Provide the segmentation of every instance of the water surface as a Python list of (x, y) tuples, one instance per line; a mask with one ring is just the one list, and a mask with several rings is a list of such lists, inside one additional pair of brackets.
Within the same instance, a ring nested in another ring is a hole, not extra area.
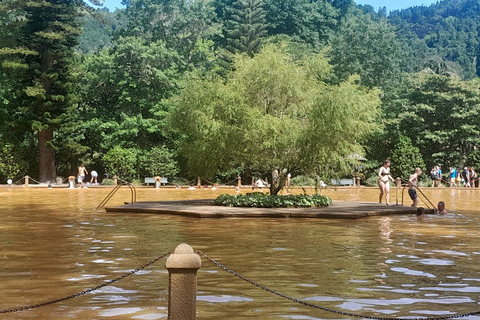
[[(426, 189), (426, 193), (434, 202), (445, 201), (450, 214), (446, 216), (428, 216), (421, 221), (412, 216), (372, 217), (358, 220), (284, 219), (207, 219), (141, 214), (109, 214), (95, 208), (111, 189), (100, 188), (78, 189), (0, 188), (0, 284), (0, 310), (21, 305), (33, 304), (70, 295), (119, 276), (174, 248), (184, 242), (202, 251), (243, 275), (288, 295), (330, 308), (369, 315), (420, 317), (451, 315), (480, 310), (480, 270), (479, 189)], [(11, 314), (0, 315), (1, 319), (166, 319), (168, 274), (164, 268), (164, 259), (143, 271), (93, 293), (53, 305)], [(342, 316), (308, 308), (270, 294), (237, 279), (203, 260), (198, 279), (198, 319), (348, 319)], [(227, 191), (159, 189), (138, 189), (138, 200), (164, 200), (212, 198)], [(377, 189), (356, 189), (329, 189), (324, 192), (335, 200), (377, 201)], [(110, 204), (119, 204), (130, 199), (129, 190), (121, 190)], [(390, 202), (395, 203), (395, 188)]]

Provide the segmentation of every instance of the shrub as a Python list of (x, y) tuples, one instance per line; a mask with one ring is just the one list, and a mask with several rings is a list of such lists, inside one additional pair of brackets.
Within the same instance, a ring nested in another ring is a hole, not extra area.
[(127, 149), (117, 146), (107, 152), (102, 158), (102, 162), (107, 171), (121, 178), (126, 179), (134, 177), (136, 173), (135, 169), (137, 160), (137, 156), (138, 150), (131, 148)]
[(115, 182), (111, 179), (108, 179), (106, 178), (102, 180), (102, 185), (113, 185), (114, 183)]
[(370, 177), (366, 180), (365, 179), (365, 184), (370, 187), (377, 186), (378, 186), (378, 181), (379, 179), (377, 175), (373, 175)]
[(173, 185), (181, 185), (179, 186), (185, 185), (189, 185), (190, 183), (190, 181), (184, 178), (178, 177), (174, 177), (171, 181), (170, 183)]
[(315, 186), (315, 180), (312, 178), (307, 176), (299, 175), (301, 176), (296, 176), (291, 179), (291, 185), (294, 186)]
[(282, 207), (298, 207), (329, 206), (333, 201), (328, 197), (317, 194), (311, 195), (301, 194), (303, 195), (289, 195), (285, 196), (281, 195), (277, 195), (273, 196), (259, 192), (255, 192), (253, 193), (248, 193), (244, 195), (233, 195), (225, 194), (221, 195), (214, 201), (215, 205), (220, 205), (234, 207), (259, 207), (263, 208)]

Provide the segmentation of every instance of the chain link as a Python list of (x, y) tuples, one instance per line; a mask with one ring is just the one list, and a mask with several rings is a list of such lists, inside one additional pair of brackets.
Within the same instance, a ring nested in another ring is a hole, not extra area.
[(108, 286), (123, 279), (140, 271), (150, 266), (156, 262), (170, 255), (172, 253), (169, 252), (155, 258), (143, 265), (114, 279), (109, 280), (102, 284), (82, 291), (65, 297), (49, 301), (27, 306), (16, 307), (3, 310), (0, 310), (0, 314), (11, 313), (33, 309), (49, 305), (68, 300), (78, 297), (97, 290), (104, 287)]
[(196, 253), (198, 254), (223, 270), (263, 290), (271, 293), (296, 303), (301, 304), (305, 306), (329, 312), (346, 316), (368, 319), (383, 320), (444, 320), (460, 318), (480, 314), (480, 311), (449, 316), (439, 317), (407, 318), (381, 317), (364, 315), (343, 311), (320, 306), (307, 302), (303, 300), (297, 299), (267, 287), (252, 280), (238, 273), (227, 267), (215, 260), (211, 258), (201, 251), (197, 249)]

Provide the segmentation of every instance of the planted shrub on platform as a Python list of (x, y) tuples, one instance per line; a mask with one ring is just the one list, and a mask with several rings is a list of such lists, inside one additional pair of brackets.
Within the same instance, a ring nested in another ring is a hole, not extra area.
[(234, 207), (260, 207), (264, 208), (281, 207), (312, 207), (328, 206), (333, 202), (329, 197), (317, 194), (311, 195), (301, 194), (303, 195), (286, 195), (288, 196), (279, 195), (273, 196), (259, 192), (258, 192), (244, 194), (234, 195), (225, 194), (221, 195), (214, 201), (215, 205), (220, 205)]

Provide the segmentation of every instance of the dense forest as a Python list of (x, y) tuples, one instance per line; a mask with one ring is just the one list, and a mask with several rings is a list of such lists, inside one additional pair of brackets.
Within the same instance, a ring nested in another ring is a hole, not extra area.
[(247, 179), (278, 169), (301, 175), (325, 178), (347, 176), (357, 172), (367, 180), (384, 159), (391, 158), (393, 175), (405, 178), (415, 167), (480, 165), (480, 60), (480, 0), (444, 0), (430, 6), (415, 7), (388, 13), (385, 8), (357, 5), (351, 0), (123, 0), (125, 8), (112, 12), (92, 7), (101, 3), (76, 0), (0, 0), (0, 183), (8, 178), (17, 179), (27, 174), (43, 182), (75, 174), (80, 163), (98, 171), (132, 180), (154, 175), (187, 180), (200, 176), (211, 181), (228, 182), (240, 175)]

